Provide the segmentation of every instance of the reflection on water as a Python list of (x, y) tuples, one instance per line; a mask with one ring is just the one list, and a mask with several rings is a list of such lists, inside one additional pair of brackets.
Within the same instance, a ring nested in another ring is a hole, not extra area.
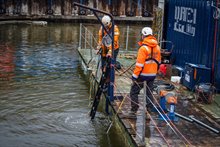
[(15, 69), (14, 60), (14, 51), (12, 47), (11, 47), (7, 44), (3, 44), (1, 45), (0, 43), (0, 80), (6, 80), (6, 81), (11, 79), (13, 77), (14, 73), (14, 67)]
[(100, 112), (92, 123), (87, 115), (90, 109), (88, 106), (88, 81), (83, 75), (79, 67), (77, 50), (78, 42), (79, 25), (67, 24), (49, 24), (47, 27), (23, 25), (1, 25), (0, 30), (0, 130), (0, 146), (4, 147), (19, 146), (25, 147), (26, 146), (103, 146), (125, 146), (120, 136), (114, 128), (111, 129), (109, 135), (105, 133), (109, 122)]

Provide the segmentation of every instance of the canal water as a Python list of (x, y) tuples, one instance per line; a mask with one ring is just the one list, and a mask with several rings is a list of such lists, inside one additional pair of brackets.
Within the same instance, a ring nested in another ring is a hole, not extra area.
[[(38, 26), (27, 24), (2, 24), (0, 27), (0, 147), (8, 147), (19, 146), (23, 147), (30, 146), (54, 146), (126, 146), (119, 132), (115, 127), (111, 128), (109, 134), (105, 134), (110, 120), (103, 114), (99, 112), (93, 122), (88, 116), (89, 108), (89, 81), (84, 75), (79, 64), (77, 51), (79, 36), (79, 24), (49, 24), (46, 26)], [(126, 36), (126, 26), (120, 26), (121, 32), (121, 36)], [(99, 26), (94, 24), (93, 31), (97, 33)], [(137, 39), (130, 42), (135, 49)], [(138, 34), (141, 26), (133, 26), (138, 29), (138, 33), (134, 32), (134, 36)], [(122, 49), (126, 46), (122, 44)]]

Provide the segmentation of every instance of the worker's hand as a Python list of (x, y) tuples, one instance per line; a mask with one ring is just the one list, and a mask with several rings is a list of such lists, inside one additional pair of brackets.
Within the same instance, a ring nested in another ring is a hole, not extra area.
[(131, 86), (133, 86), (137, 84), (138, 82), (137, 83), (137, 78), (136, 78), (132, 76), (131, 78), (132, 80)]
[(110, 54), (109, 52), (106, 56), (108, 59), (108, 57), (111, 58), (112, 56), (111, 52)]
[(137, 82), (137, 78), (136, 78), (132, 76), (132, 78), (131, 78), (133, 82)]
[(96, 48), (96, 50), (100, 50), (101, 49), (101, 45), (98, 45)]
[(95, 50), (95, 54), (99, 54), (100, 53), (101, 45), (98, 44)]
[(106, 57), (110, 57), (111, 59), (112, 55), (112, 51), (110, 50), (109, 50), (106, 56)]
[(100, 54), (100, 50), (95, 49), (95, 54)]

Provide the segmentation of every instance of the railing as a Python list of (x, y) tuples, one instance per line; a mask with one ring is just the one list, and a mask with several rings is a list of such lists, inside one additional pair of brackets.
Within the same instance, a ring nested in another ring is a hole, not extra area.
[[(80, 24), (80, 29), (79, 36), (80, 34), (79, 43), (79, 50), (84, 50), (88, 50), (90, 53), (87, 60), (87, 64), (90, 66), (94, 66), (93, 61), (96, 60), (96, 64), (99, 64), (99, 60), (98, 63), (97, 62), (97, 55), (94, 54), (95, 49), (97, 44), (98, 44), (97, 38), (98, 38), (89, 28), (82, 24)], [(138, 115), (137, 125), (139, 126), (136, 132), (137, 136), (136, 138), (140, 144), (145, 145), (145, 131), (146, 125), (145, 120), (146, 122), (145, 115), (146, 107), (141, 107), (140, 108), (141, 115)], [(130, 31), (129, 30), (129, 26), (127, 27), (126, 36), (126, 41), (124, 44), (126, 47), (125, 52), (130, 50), (129, 49), (128, 45), (129, 39), (129, 35)], [(94, 79), (91, 78), (90, 81), (91, 87), (90, 92), (91, 94), (94, 93), (95, 88), (91, 85), (96, 85)], [(146, 101), (145, 100), (146, 94), (145, 92), (143, 98), (140, 98), (140, 101), (142, 101), (143, 106), (145, 106)], [(100, 72), (98, 69), (98, 65), (94, 65), (96, 66), (95, 73)], [(98, 78), (96, 74), (95, 76), (98, 81)], [(98, 35), (98, 34), (96, 31), (95, 33)], [(136, 36), (133, 36), (130, 38), (134, 37)], [(90, 94), (90, 98), (92, 97)], [(86, 51), (87, 53), (88, 56), (88, 52)], [(91, 65), (88, 64), (92, 63), (91, 64)], [(126, 98), (127, 97), (123, 98), (126, 99)], [(99, 76), (101, 75), (100, 73)], [(108, 131), (110, 128), (109, 126), (109, 128)]]
[[(122, 26), (118, 26), (120, 31), (120, 37), (119, 41), (120, 47), (120, 51), (137, 51), (137, 50), (139, 47), (137, 43), (140, 39), (140, 32), (142, 28), (141, 26), (136, 26), (133, 28), (128, 25), (126, 27)], [(95, 32), (94, 32), (94, 28), (90, 29), (89, 26), (88, 27), (86, 23), (85, 25), (81, 23), (80, 26), (79, 44), (79, 48), (86, 49), (95, 49), (98, 43), (98, 30), (95, 30)]]
[[(146, 89), (144, 89), (144, 90), (140, 92), (139, 103), (139, 109), (138, 111), (142, 113), (137, 115), (136, 127), (138, 126), (138, 128), (136, 128), (132, 127), (132, 130), (134, 130), (136, 135), (135, 139), (139, 144), (144, 146), (146, 142), (145, 141), (145, 129), (148, 129), (146, 125), (146, 111), (148, 117), (152, 122), (156, 129), (164, 140), (165, 143), (169, 146), (170, 146), (170, 144), (166, 138), (166, 137), (160, 129), (156, 122), (156, 121), (146, 109)], [(92, 32), (87, 27), (82, 24), (80, 24), (80, 34), (79, 45), (79, 49), (87, 50), (89, 51), (90, 50), (89, 60), (87, 61), (90, 63), (89, 61), (93, 61), (93, 59), (97, 56), (95, 56), (90, 53), (94, 53), (94, 50), (97, 44), (97, 36)], [(171, 130), (173, 131), (176, 136), (182, 139), (183, 144), (187, 145), (191, 145), (191, 143), (185, 137), (178, 129), (175, 125), (170, 119), (164, 112), (162, 108), (161, 107), (159, 102), (155, 96), (153, 96), (153, 100), (155, 101), (155, 105), (147, 96), (147, 98), (153, 106), (160, 116)], [(123, 104), (126, 98), (129, 102), (133, 100), (126, 94), (127, 91), (120, 84), (116, 85), (117, 83), (113, 85), (117, 88), (114, 89), (123, 96), (123, 100), (120, 104), (116, 113), (114, 116), (117, 116), (117, 113), (119, 113)], [(125, 51), (130, 51), (130, 49), (128, 45), (130, 40), (132, 39), (130, 38), (135, 36), (133, 36), (128, 35), (131, 33), (130, 28), (131, 27), (127, 27), (126, 38), (124, 44), (126, 47)], [(124, 76), (120, 79), (119, 78), (119, 82), (128, 81), (132, 81), (127, 77), (131, 77), (127, 71)], [(107, 130), (107, 134), (110, 129), (113, 123), (114, 122), (111, 122)], [(166, 41), (161, 41), (161, 45), (163, 43), (171, 43)], [(145, 86), (144, 87), (149, 89), (149, 87), (144, 82)], [(91, 84), (96, 84), (93, 80)], [(97, 31), (94, 33), (98, 35)], [(151, 90), (151, 95), (153, 95), (153, 93)], [(90, 89), (93, 90), (95, 89)]]

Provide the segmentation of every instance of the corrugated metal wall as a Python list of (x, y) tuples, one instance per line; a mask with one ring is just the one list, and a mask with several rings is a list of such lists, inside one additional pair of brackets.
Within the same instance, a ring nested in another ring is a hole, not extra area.
[(175, 46), (174, 51), (175, 64), (184, 66), (186, 62), (190, 62), (196, 64), (204, 64), (209, 67), (211, 67), (211, 60), (213, 47), (214, 21), (212, 17), (211, 1), (201, 0), (169, 0), (168, 5), (167, 31), (166, 36), (166, 40), (169, 40), (173, 42)]
[[(168, 0), (166, 4), (166, 16), (165, 21), (166, 19), (165, 39), (173, 42), (175, 46), (172, 57), (174, 60), (174, 64), (184, 67), (186, 62), (189, 62), (195, 64), (201, 64), (205, 65), (210, 68), (212, 68), (213, 59), (215, 28), (215, 18), (213, 17), (213, 13), (215, 9), (213, 6), (216, 6), (216, 0)], [(220, 67), (219, 57), (218, 56), (218, 63)], [(220, 80), (216, 78), (219, 84)], [(218, 70), (218, 76), (219, 74), (219, 69)]]
[(148, 1), (140, 0), (119, 0), (121, 1), (115, 0), (0, 0), (0, 15), (4, 15), (3, 14), (12, 16), (13, 15), (48, 15), (46, 14), (53, 15), (63, 15), (67, 16), (76, 15), (91, 15), (90, 11), (80, 8), (74, 8), (72, 3), (76, 2), (90, 7), (95, 8), (112, 13), (115, 16), (135, 16), (152, 17), (153, 12), (153, 8), (157, 6), (158, 4), (158, 0), (146, 0)]

